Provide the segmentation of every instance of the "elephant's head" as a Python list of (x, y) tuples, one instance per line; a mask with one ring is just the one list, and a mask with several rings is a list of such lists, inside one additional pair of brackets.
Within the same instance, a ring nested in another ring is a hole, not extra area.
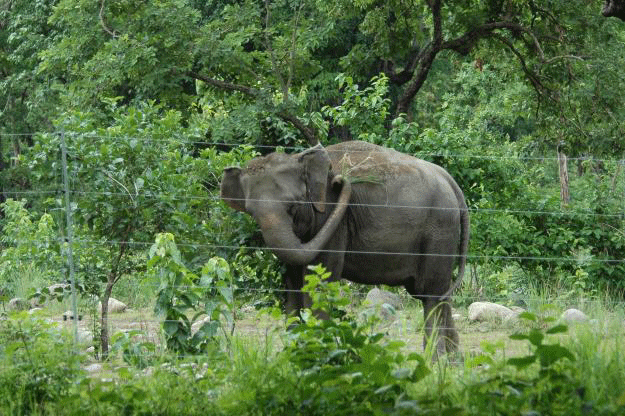
[[(302, 265), (309, 263), (314, 259), (335, 231), (345, 212), (351, 191), (350, 183), (339, 176), (333, 176), (329, 156), (323, 146), (319, 145), (301, 153), (293, 155), (274, 153), (250, 161), (246, 168), (226, 168), (221, 185), (221, 198), (232, 208), (250, 214), (260, 226), (265, 241), (278, 257), (286, 263)], [(303, 243), (299, 237), (301, 228), (312, 226), (301, 222), (315, 217), (314, 213), (321, 214), (332, 211), (324, 225), (309, 242)], [(326, 203), (329, 187), (341, 187), (340, 195), (336, 204)]]

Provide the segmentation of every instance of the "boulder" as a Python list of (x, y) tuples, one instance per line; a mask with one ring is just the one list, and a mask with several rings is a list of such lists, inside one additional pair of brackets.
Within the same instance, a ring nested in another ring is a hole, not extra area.
[(401, 310), (401, 300), (398, 294), (376, 288), (372, 288), (366, 296), (366, 301), (369, 305), (374, 306), (386, 304), (390, 305), (393, 309), (397, 310)]
[(32, 315), (39, 312), (40, 311), (44, 310), (43, 309), (39, 307), (37, 307), (30, 309), (28, 312), (29, 315)]
[(83, 368), (88, 372), (91, 373), (98, 373), (103, 370), (103, 368), (102, 364), (96, 363), (92, 364), (91, 364)]
[[(108, 313), (121, 313), (125, 311), (127, 309), (127, 305), (120, 301), (112, 297), (110, 297), (108, 303)], [(100, 302), (99, 305), (98, 309), (101, 314), (102, 309), (101, 304)]]
[(211, 319), (209, 316), (205, 316), (205, 317), (193, 323), (191, 329), (191, 333), (194, 334), (201, 328), (203, 324), (211, 321)]
[(8, 310), (17, 311), (26, 310), (30, 309), (30, 304), (27, 300), (22, 298), (17, 297), (15, 298), (10, 299), (7, 306)]
[(573, 308), (565, 310), (561, 316), (561, 320), (569, 324), (579, 323), (581, 322), (585, 322), (589, 319), (587, 315), (581, 311)]
[(513, 312), (512, 315), (506, 317), (504, 320), (505, 323), (515, 322), (518, 320), (518, 316), (522, 313), (526, 311), (525, 309), (519, 306), (509, 306), (511, 307), (509, 309)]
[(70, 284), (64, 283), (59, 283), (48, 286), (48, 289), (50, 293), (54, 293), (59, 292), (57, 293), (62, 293), (66, 290), (70, 290), (71, 286)]
[(468, 319), (471, 321), (502, 321), (510, 319), (515, 315), (515, 312), (509, 308), (502, 305), (489, 302), (474, 302), (469, 306), (468, 313)]
[(93, 339), (93, 333), (90, 331), (79, 328), (78, 331), (78, 338), (77, 340), (79, 344), (83, 344), (92, 345), (94, 340)]
[[(68, 311), (64, 312), (62, 316), (64, 321), (71, 320), (75, 319), (74, 314), (72, 310), (66, 310)], [(82, 316), (80, 313), (78, 316), (78, 321), (82, 320)]]

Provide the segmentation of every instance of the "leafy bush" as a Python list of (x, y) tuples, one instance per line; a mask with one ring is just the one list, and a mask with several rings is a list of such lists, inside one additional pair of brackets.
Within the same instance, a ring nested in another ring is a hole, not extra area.
[[(404, 354), (401, 349), (406, 345), (402, 342), (385, 340), (384, 334), (374, 331), (379, 318), (374, 314), (365, 315), (360, 322), (347, 308), (350, 301), (349, 286), (336, 282), (327, 282), (330, 274), (317, 265), (306, 278), (306, 284), (303, 289), (312, 298), (312, 308), (303, 312), (301, 317), (287, 337), (288, 343), (284, 353), (296, 369), (299, 381), (296, 392), (300, 400), (295, 408), (297, 414), (362, 414), (397, 413), (418, 408), (417, 403), (406, 392), (406, 386), (420, 381), (430, 372), (424, 358), (416, 353)], [(314, 314), (327, 314), (331, 319), (318, 319)]]
[[(191, 272), (183, 263), (172, 234), (165, 233), (156, 235), (156, 240), (149, 253), (148, 271), (159, 277), (160, 284), (155, 307), (156, 314), (164, 317), (163, 326), (167, 347), (175, 352), (195, 354), (205, 352), (210, 346), (215, 344), (218, 331), (222, 331), (225, 335), (229, 334), (228, 327), (234, 328), (234, 312), (233, 283), (229, 265), (223, 258), (213, 257), (204, 265), (200, 276)], [(193, 334), (192, 325), (202, 316), (209, 318)]]
[(0, 253), (0, 290), (7, 295), (19, 295), (25, 297), (38, 285), (46, 285), (60, 280), (64, 269), (58, 235), (53, 217), (46, 212), (37, 220), (33, 220), (32, 216), (26, 208), (26, 200), (16, 201), (8, 198), (1, 206), (5, 216), (0, 242), (5, 247)]
[[(474, 364), (478, 363), (483, 366), (486, 377), (483, 381), (469, 384), (464, 392), (470, 410), (469, 414), (508, 414), (512, 411), (517, 414), (581, 415), (588, 414), (602, 414), (600, 407), (596, 406), (585, 397), (584, 378), (576, 364), (576, 356), (559, 342), (545, 344), (546, 336), (563, 333), (569, 329), (564, 325), (556, 324), (544, 330), (534, 327), (527, 332), (510, 335), (511, 339), (528, 341), (531, 352), (526, 356), (510, 358), (505, 361), (506, 366), (497, 365), (491, 356), (487, 355), (480, 356)], [(519, 317), (532, 322), (537, 321), (537, 315), (525, 312)]]
[(71, 335), (64, 333), (54, 325), (40, 319), (30, 317), (23, 312), (0, 321), (0, 414), (7, 408), (14, 415), (27, 415), (40, 412), (50, 402), (62, 401), (69, 393), (75, 383), (83, 375), (80, 366), (81, 357), (74, 353)]

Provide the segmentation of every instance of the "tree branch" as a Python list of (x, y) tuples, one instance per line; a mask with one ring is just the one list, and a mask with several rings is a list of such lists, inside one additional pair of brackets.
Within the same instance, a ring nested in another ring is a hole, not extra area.
[(268, 50), (271, 61), (273, 71), (275, 75), (279, 82), (282, 89), (283, 99), (286, 102), (288, 99), (288, 87), (281, 72), (279, 71), (271, 41), (269, 38), (268, 28), (271, 14), (270, 13), (269, 0), (265, 0), (266, 15), (265, 20), (265, 28), (264, 32), (267, 50)]
[[(528, 68), (522, 54), (506, 39), (495, 32), (504, 29), (513, 32), (519, 32), (527, 34), (531, 39), (541, 62), (545, 61), (543, 50), (536, 36), (527, 28), (517, 23), (506, 21), (491, 22), (476, 27), (454, 39), (442, 41), (441, 1), (432, 1), (428, 3), (431, 9), (434, 25), (432, 42), (416, 54), (414, 60), (408, 68), (412, 71), (412, 76), (407, 87), (398, 101), (397, 114), (408, 113), (409, 107), (414, 97), (426, 80), (436, 55), (443, 50), (452, 50), (466, 56), (475, 46), (479, 40), (490, 37), (495, 37), (507, 46), (517, 57), (521, 63), (523, 70), (536, 90), (540, 95), (547, 89), (540, 81), (537, 75)], [(389, 78), (400, 83), (406, 82), (406, 78), (410, 76), (405, 70), (397, 74), (393, 74)]]
[(550, 64), (558, 60), (570, 59), (572, 60), (574, 59), (582, 61), (584, 60), (584, 57), (577, 56), (573, 55), (563, 55), (559, 56), (556, 56), (542, 62), (546, 65)]
[(397, 114), (408, 114), (409, 107), (414, 97), (425, 81), (436, 56), (441, 49), (442, 41), (441, 0), (433, 0), (427, 3), (432, 11), (432, 16), (434, 24), (433, 38), (432, 43), (418, 53), (415, 58), (418, 63), (415, 67), (417, 71), (402, 94), (398, 99)]
[(252, 97), (256, 97), (260, 95), (260, 91), (256, 89), (240, 84), (236, 84), (211, 78), (195, 72), (193, 71), (189, 71), (185, 74), (194, 79), (202, 81), (219, 89), (229, 91), (236, 91), (241, 92), (247, 95)]
[(119, 36), (114, 32), (116, 31), (112, 30), (106, 26), (106, 24), (104, 20), (104, 12), (105, 0), (101, 0), (100, 10), (99, 13), (99, 17), (100, 23), (105, 32), (106, 32), (114, 38), (116, 38)]
[(527, 67), (525, 60), (523, 56), (512, 44), (509, 40), (497, 34), (492, 34), (493, 37), (497, 39), (509, 48), (517, 57), (521, 65), (523, 71), (526, 75), (532, 84), (534, 88), (539, 95), (544, 95), (544, 91), (548, 89), (540, 81), (537, 75)]
[[(191, 78), (202, 81), (216, 88), (223, 90), (240, 92), (252, 98), (261, 98), (262, 94), (260, 90), (243, 85), (223, 81), (208, 77), (193, 71), (188, 71), (186, 74)], [(304, 136), (311, 146), (313, 146), (319, 143), (319, 139), (315, 130), (315, 129), (305, 125), (299, 118), (285, 110), (274, 109), (275, 114), (283, 120), (290, 123)]]
[(314, 146), (320, 142), (316, 132), (313, 128), (307, 126), (298, 118), (294, 115), (282, 110), (275, 113), (285, 121), (289, 122), (298, 130), (302, 133), (307, 140), (310, 146)]
[(296, 14), (291, 43), (290, 57), (289, 68), (288, 80), (287, 81), (286, 86), (287, 94), (292, 82), (294, 72), (295, 54), (295, 50), (300, 17), (304, 2), (300, 0), (300, 4)]
[[(504, 21), (483, 24), (473, 29), (468, 31), (460, 37), (445, 42), (441, 45), (441, 49), (451, 49), (463, 55), (467, 55), (470, 51), (477, 43), (480, 40), (487, 37), (494, 36), (494, 31), (500, 29), (507, 29), (512, 31), (529, 32), (526, 28), (518, 24)], [(543, 53), (539, 46), (539, 53)]]

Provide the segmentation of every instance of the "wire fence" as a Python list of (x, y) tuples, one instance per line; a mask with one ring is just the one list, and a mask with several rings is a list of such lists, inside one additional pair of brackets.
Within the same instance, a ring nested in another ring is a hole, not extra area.
[[(164, 137), (160, 138), (154, 136), (147, 139), (141, 136), (123, 136), (105, 135), (86, 133), (55, 132), (43, 134), (55, 135), (78, 136), (93, 139), (112, 141), (123, 143), (133, 140), (152, 143), (169, 143), (179, 145), (189, 145), (198, 146), (202, 148), (209, 147), (214, 147), (223, 149), (228, 148), (238, 148), (242, 146), (260, 150), (261, 149), (272, 151), (278, 150), (289, 152), (300, 152), (307, 148), (303, 146), (277, 145), (271, 145), (259, 143), (255, 144), (245, 144), (216, 141), (193, 139), (185, 139), (183, 143), (179, 138)], [(487, 155), (476, 153), (462, 153), (440, 152), (417, 151), (413, 156), (420, 157), (444, 157), (450, 159), (508, 160), (538, 161), (540, 162), (559, 161), (558, 155), (526, 155), (520, 154), (511, 156), (509, 155)], [(595, 157), (592, 155), (585, 155), (576, 157), (566, 157), (569, 162), (589, 161), (602, 162), (625, 163), (625, 159), (616, 157), (617, 158)], [(6, 137), (15, 137), (19, 138), (34, 137), (41, 133), (1, 133)]]
[[(144, 252), (154, 244), (154, 240), (121, 239), (90, 239), (72, 236), (72, 206), (82, 197), (123, 198), (130, 196), (135, 199), (159, 201), (165, 198), (169, 201), (217, 202), (220, 196), (209, 192), (204, 195), (191, 195), (183, 190), (164, 193), (136, 189), (131, 192), (127, 190), (95, 191), (87, 189), (89, 185), (78, 178), (71, 166), (84, 162), (82, 156), (66, 146), (63, 133), (55, 133), (62, 138), (57, 154), (44, 156), (58, 160), (56, 171), (48, 173), (53, 177), (51, 189), (37, 190), (3, 187), (3, 198), (24, 198), (29, 199), (56, 198), (64, 202), (56, 209), (66, 214), (65, 228), (59, 230), (56, 240), (58, 245), (64, 247), (62, 255), (69, 256), (60, 273), (67, 276), (73, 286), (75, 280), (73, 268), (79, 269), (72, 258), (71, 247), (106, 247), (123, 245)], [(573, 211), (545, 209), (521, 209), (514, 207), (503, 207), (484, 208), (469, 205), (468, 210), (471, 216), (503, 214), (525, 216), (580, 217), (590, 221), (615, 220), (625, 226), (625, 202), (616, 211), (599, 211), (591, 209)], [(459, 160), (504, 161), (513, 160), (534, 164), (545, 164), (557, 171), (558, 156), (506, 156), (421, 152), (414, 156), (428, 158), (442, 157), (446, 160)], [(483, 255), (470, 251), (466, 258), (470, 262), (490, 261), (515, 262), (528, 261), (558, 264), (580, 262), (580, 256), (509, 255), (503, 254)], [(625, 201), (625, 160), (587, 157), (568, 158), (569, 163), (583, 162), (590, 160), (597, 163), (613, 163), (621, 166), (612, 173), (612, 186), (614, 193), (623, 195)], [(377, 256), (454, 256), (458, 255), (396, 251), (354, 250), (319, 250), (324, 253)], [(213, 252), (221, 251), (238, 252), (243, 247), (239, 244), (221, 244), (184, 240), (175, 242), (177, 246), (189, 249)], [(127, 328), (138, 325), (157, 326), (164, 322), (151, 315), (138, 315), (135, 322), (129, 323), (127, 318), (118, 318), (111, 314), (109, 324), (113, 327)], [(354, 202), (351, 206), (390, 210), (425, 210), (452, 209), (433, 206), (417, 206), (389, 203), (365, 204)], [(237, 293), (254, 294), (269, 294), (279, 298), (289, 291), (285, 289), (240, 287)], [(32, 237), (24, 239), (16, 238), (4, 239), (6, 247), (10, 245), (29, 244), (35, 247), (45, 246), (51, 240)], [(72, 290), (72, 314), (69, 320), (74, 325), (75, 339), (79, 339), (78, 320), (73, 317), (86, 314), (78, 311), (79, 306), (76, 300), (76, 290)], [(229, 148), (236, 148), (236, 144), (194, 140), (183, 143), (189, 146)], [(625, 261), (625, 252), (623, 257), (585, 259), (603, 265), (624, 265)], [(457, 299), (461, 303), (485, 300), (482, 295), (461, 293)], [(90, 135), (95, 140), (126, 142), (133, 138)], [(151, 144), (165, 143), (178, 144), (177, 140), (166, 138), (152, 138), (146, 143)], [(220, 241), (228, 238), (231, 232), (214, 231), (212, 241)], [(252, 250), (273, 251), (272, 246), (247, 244), (245, 248)], [(422, 320), (415, 325), (407, 318), (402, 321), (400, 332), (412, 326), (422, 325)], [(522, 299), (528, 303), (544, 302), (545, 298), (526, 296)], [(282, 150), (290, 152), (302, 151), (301, 147), (280, 146)], [(354, 297), (362, 299), (366, 294), (358, 288), (354, 293)], [(20, 138), (33, 134), (4, 134), (6, 136)], [(157, 291), (159, 284), (142, 284)], [(584, 299), (587, 305), (603, 300)], [(615, 234), (625, 236), (625, 230), (615, 229)], [(273, 150), (276, 146), (255, 146), (267, 150)], [(550, 303), (568, 302), (561, 299), (553, 299)], [(418, 328), (413, 327), (411, 333), (418, 334)], [(136, 140), (146, 142), (145, 138), (137, 136)], [(249, 325), (247, 331), (252, 332), (254, 325)], [(270, 202), (286, 202), (276, 198)], [(241, 311), (235, 311), (235, 315), (241, 315)], [(266, 331), (267, 327), (262, 327), (260, 332)], [(106, 170), (107, 166), (101, 166), (101, 170)]]

